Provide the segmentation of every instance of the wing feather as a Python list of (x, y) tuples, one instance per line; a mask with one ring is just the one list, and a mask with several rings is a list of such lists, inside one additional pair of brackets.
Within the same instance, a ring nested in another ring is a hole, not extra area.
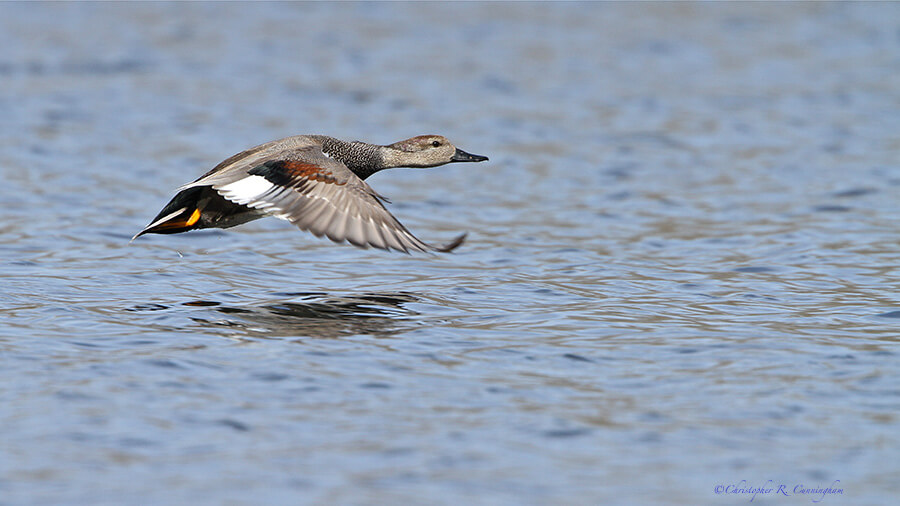
[(324, 235), (336, 242), (348, 242), (359, 247), (372, 247), (403, 252), (418, 251), (440, 251), (444, 248), (432, 246), (418, 239), (401, 224), (385, 207), (381, 197), (366, 183), (340, 162), (324, 155), (320, 148), (305, 146), (286, 155), (265, 160), (257, 151), (250, 157), (261, 161), (258, 165), (249, 167), (241, 160), (232, 162), (239, 170), (230, 167), (223, 169), (229, 175), (209, 174), (191, 185), (207, 184), (228, 200), (291, 222), (299, 228), (320, 237)]

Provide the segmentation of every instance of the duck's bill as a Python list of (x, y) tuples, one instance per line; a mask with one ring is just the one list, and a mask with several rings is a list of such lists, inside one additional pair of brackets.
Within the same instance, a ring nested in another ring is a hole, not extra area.
[(451, 158), (451, 162), (476, 162), (487, 161), (488, 157), (468, 153), (457, 148), (454, 154)]

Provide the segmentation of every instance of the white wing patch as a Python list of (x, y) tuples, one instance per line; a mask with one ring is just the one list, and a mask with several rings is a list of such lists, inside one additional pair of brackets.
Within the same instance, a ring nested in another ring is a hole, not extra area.
[(261, 176), (255, 175), (248, 175), (248, 176), (229, 184), (216, 188), (221, 195), (230, 201), (244, 205), (257, 200), (262, 195), (276, 188), (276, 186)]

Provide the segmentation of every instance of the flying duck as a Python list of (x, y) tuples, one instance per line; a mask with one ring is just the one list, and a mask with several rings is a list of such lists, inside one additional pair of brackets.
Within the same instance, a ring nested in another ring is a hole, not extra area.
[(449, 252), (463, 243), (466, 233), (443, 246), (431, 246), (415, 237), (385, 207), (386, 199), (374, 191), (364, 180), (380, 170), (397, 167), (428, 168), (455, 162), (486, 162), (487, 157), (468, 153), (457, 148), (441, 135), (422, 135), (384, 146), (355, 141), (349, 142), (322, 135), (301, 135), (268, 142), (237, 154), (223, 161), (198, 179), (179, 188), (178, 192), (149, 225), (134, 236), (131, 241), (147, 233), (171, 234), (206, 228), (228, 228), (267, 216), (281, 218), (319, 237), (325, 236), (337, 243), (345, 241), (362, 248), (372, 247), (403, 252), (428, 251)]

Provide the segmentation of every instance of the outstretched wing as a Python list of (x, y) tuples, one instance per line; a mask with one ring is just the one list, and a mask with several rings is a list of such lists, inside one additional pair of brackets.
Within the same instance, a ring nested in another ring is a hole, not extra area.
[[(356, 246), (365, 248), (369, 247), (406, 252), (415, 251), (450, 251), (460, 245), (465, 237), (465, 233), (446, 246), (432, 246), (416, 238), (386, 209), (382, 201), (372, 188), (341, 163), (326, 156), (315, 146), (285, 154), (279, 158), (266, 161), (247, 170), (232, 171), (231, 177), (211, 181), (211, 186), (225, 199), (291, 222), (303, 230), (309, 231), (319, 237), (325, 236), (336, 242), (347, 241)], [(203, 184), (203, 178), (192, 184)]]

